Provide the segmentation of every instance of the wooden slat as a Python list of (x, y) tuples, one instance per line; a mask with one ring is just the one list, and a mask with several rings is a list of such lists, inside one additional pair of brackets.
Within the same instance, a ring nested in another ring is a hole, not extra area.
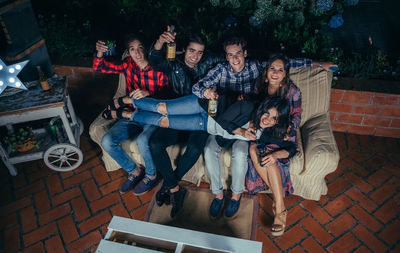
[(38, 106), (36, 107), (32, 107), (24, 109), (16, 110), (14, 111), (0, 112), (0, 116), (6, 116), (19, 114), (28, 112), (40, 110), (54, 108), (59, 107), (63, 107), (65, 104), (62, 102), (57, 103), (51, 104)]
[(114, 216), (111, 221), (108, 227), (111, 230), (146, 238), (153, 240), (158, 240), (186, 245), (214, 251), (225, 252), (252, 252), (256, 253), (262, 251), (262, 243), (260, 242), (225, 236), (201, 232), (169, 226), (130, 219), (117, 216)]
[(22, 52), (19, 54), (15, 56), (8, 56), (4, 58), (8, 61), (13, 61), (21, 59), (35, 50), (41, 46), (45, 44), (45, 40), (43, 39), (34, 44), (30, 47), (26, 49)]
[(105, 240), (101, 240), (96, 251), (98, 253), (121, 253), (126, 252), (145, 253), (159, 253), (159, 251), (156, 251), (148, 249), (138, 247), (130, 245), (123, 244)]
[(0, 15), (2, 15), (2, 14), (7, 12), (13, 9), (18, 6), (30, 1), (31, 0), (19, 0), (15, 1), (1, 8), (0, 9)]

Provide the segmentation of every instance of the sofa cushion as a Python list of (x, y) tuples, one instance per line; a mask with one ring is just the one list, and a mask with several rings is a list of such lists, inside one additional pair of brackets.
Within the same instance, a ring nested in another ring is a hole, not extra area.
[(102, 159), (105, 165), (107, 171), (112, 171), (116, 170), (120, 168), (120, 166), (108, 153), (103, 150), (101, 146), (101, 142), (102, 138), (104, 135), (111, 127), (116, 121), (117, 120), (105, 120), (100, 113), (97, 117), (91, 124), (89, 128), (89, 134), (91, 139), (99, 145), (102, 150)]
[(298, 151), (290, 160), (290, 174), (293, 175), (298, 175), (302, 172), (304, 165), (304, 153), (303, 149), (302, 140), (300, 129), (297, 129), (296, 144), (297, 142), (297, 151)]
[(308, 120), (301, 129), (301, 134), (303, 139), (304, 155), (304, 168), (301, 174), (304, 175), (312, 175), (316, 177), (325, 177), (329, 173), (333, 172), (337, 167), (339, 159), (339, 154), (335, 139), (332, 133), (332, 130), (330, 124), (329, 113), (327, 113)]
[(301, 126), (309, 119), (318, 115), (324, 114), (329, 111), (330, 97), (331, 84), (332, 78), (332, 73), (326, 71), (321, 68), (297, 68), (295, 69), (291, 69), (290, 73), (290, 77), (293, 82), (299, 87), (302, 93), (302, 108), (303, 110), (302, 115)]

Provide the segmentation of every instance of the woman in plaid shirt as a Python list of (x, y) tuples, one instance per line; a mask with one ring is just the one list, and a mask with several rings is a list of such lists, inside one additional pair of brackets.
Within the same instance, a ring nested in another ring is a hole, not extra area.
[[(133, 193), (137, 195), (143, 194), (152, 189), (157, 184), (157, 178), (156, 169), (152, 159), (148, 143), (150, 137), (157, 127), (143, 124), (123, 119), (119, 119), (116, 123), (102, 138), (101, 144), (104, 150), (129, 174), (128, 178), (122, 185), (120, 189), (120, 193), (126, 193), (136, 185)], [(126, 44), (130, 57), (125, 58), (122, 62), (117, 64), (106, 60), (103, 57), (108, 48), (102, 40), (96, 43), (96, 53), (93, 60), (93, 69), (98, 72), (118, 74), (123, 73), (126, 79), (126, 93), (136, 99), (147, 97), (167, 98), (169, 92), (168, 79), (166, 75), (161, 72), (154, 71), (147, 59), (143, 40), (137, 35), (131, 34), (126, 37)], [(120, 145), (124, 140), (136, 138), (136, 142), (145, 162), (146, 168), (138, 168), (136, 164), (128, 154), (124, 151)], [(121, 99), (116, 99), (111, 102), (103, 113), (103, 117), (107, 119), (114, 119), (126, 109), (121, 103)]]

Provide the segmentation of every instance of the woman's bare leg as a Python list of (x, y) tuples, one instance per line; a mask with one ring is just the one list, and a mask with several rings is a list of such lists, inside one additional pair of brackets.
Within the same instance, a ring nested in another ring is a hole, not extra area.
[[(283, 194), (281, 175), (280, 174), (279, 169), (276, 163), (267, 167), (263, 167), (257, 171), (261, 177), (269, 186), (272, 192), (274, 198), (275, 204), (275, 213), (278, 214), (282, 213), (286, 208), (285, 209)], [(280, 220), (275, 218), (274, 220), (274, 224), (278, 224), (283, 225), (281, 221)]]

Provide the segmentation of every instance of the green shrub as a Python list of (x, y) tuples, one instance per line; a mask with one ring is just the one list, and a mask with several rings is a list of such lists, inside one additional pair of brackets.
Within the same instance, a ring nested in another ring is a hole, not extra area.
[(88, 35), (90, 30), (90, 23), (88, 22), (81, 24), (78, 23), (74, 20), (67, 17), (62, 18), (61, 20), (53, 18), (48, 18), (42, 17), (39, 21), (39, 28), (42, 34), (46, 41), (47, 48), (50, 55), (69, 56), (85, 56), (93, 53), (94, 47), (89, 41)]

